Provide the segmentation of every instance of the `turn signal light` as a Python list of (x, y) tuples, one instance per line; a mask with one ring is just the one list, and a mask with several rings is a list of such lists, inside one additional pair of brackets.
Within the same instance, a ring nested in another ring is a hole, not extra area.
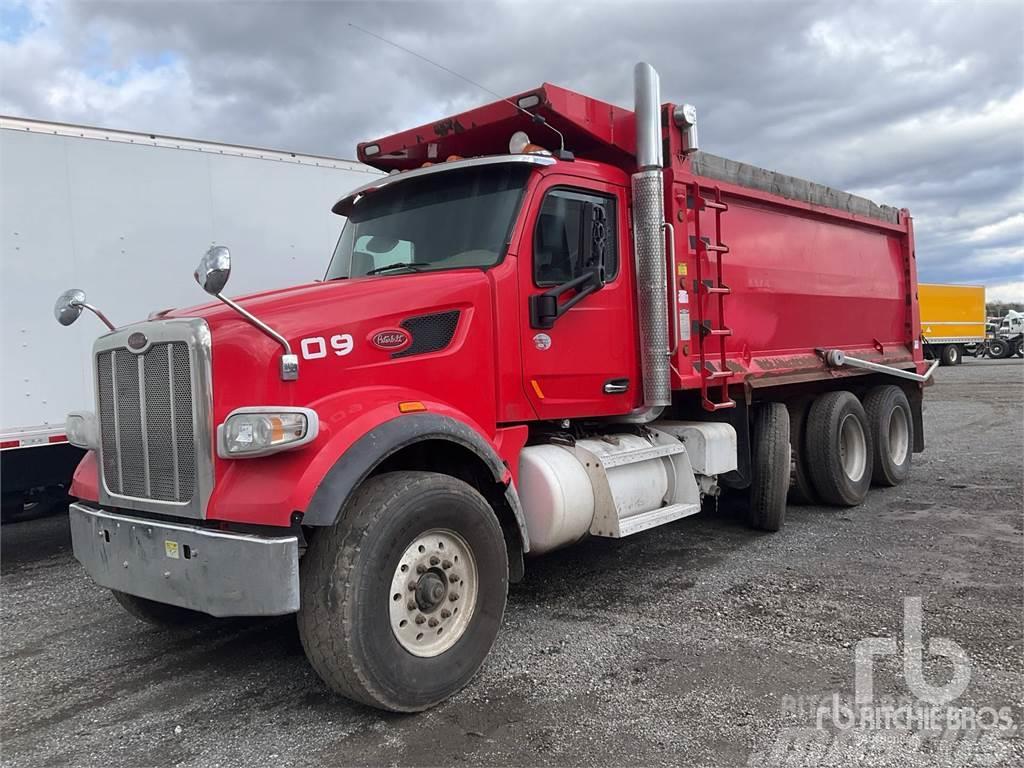
[(398, 404), (399, 412), (404, 413), (420, 412), (428, 410), (422, 402), (417, 401), (406, 401)]

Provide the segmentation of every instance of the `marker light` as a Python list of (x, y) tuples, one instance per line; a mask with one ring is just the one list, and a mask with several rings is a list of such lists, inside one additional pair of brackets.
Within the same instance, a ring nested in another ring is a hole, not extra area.
[(526, 145), (522, 151), (523, 154), (533, 154), (546, 156), (550, 156), (553, 154), (548, 149), (536, 144), (531, 143)]
[(531, 94), (517, 99), (517, 105), (522, 109), (527, 109), (536, 106), (540, 103), (540, 96), (537, 94)]
[(287, 407), (251, 407), (235, 409), (218, 428), (218, 455), (222, 458), (248, 458), (262, 456), (299, 447), (312, 441), (318, 435), (318, 416), (312, 409)]
[(380, 153), (380, 149), (379, 145), (375, 144), (371, 144), (363, 147), (363, 152), (364, 156), (369, 157), (375, 156)]
[(509, 143), (509, 150), (510, 154), (521, 154), (527, 146), (530, 146), (530, 140), (527, 134), (523, 131), (516, 131), (512, 136)]

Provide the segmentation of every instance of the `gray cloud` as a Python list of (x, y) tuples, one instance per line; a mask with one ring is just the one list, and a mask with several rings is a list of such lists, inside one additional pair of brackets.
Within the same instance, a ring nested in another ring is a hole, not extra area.
[(36, 0), (29, 7), (47, 26), (0, 44), (0, 110), (9, 113), (351, 157), (356, 143), (492, 100), (485, 92), (349, 27), (351, 21), (428, 56), (504, 95), (550, 81), (626, 106), (631, 102), (631, 63), (647, 59), (661, 71), (664, 99), (698, 104), (704, 146), (713, 151), (870, 195), (883, 202), (912, 208), (918, 227), (919, 270), (924, 279), (1005, 283), (1024, 280), (1024, 215), (1024, 123), (1024, 18), (1019, 4), (773, 2), (532, 4), (524, 1), (500, 3), (92, 2), (59, 6)]

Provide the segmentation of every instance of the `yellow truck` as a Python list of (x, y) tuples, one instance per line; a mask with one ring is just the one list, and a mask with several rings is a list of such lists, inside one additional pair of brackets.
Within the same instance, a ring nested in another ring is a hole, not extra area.
[(956, 285), (919, 283), (918, 290), (922, 333), (926, 355), (939, 359), (942, 365), (955, 365), (960, 363), (967, 347), (969, 352), (986, 339), (986, 326), (985, 288), (981, 285)]

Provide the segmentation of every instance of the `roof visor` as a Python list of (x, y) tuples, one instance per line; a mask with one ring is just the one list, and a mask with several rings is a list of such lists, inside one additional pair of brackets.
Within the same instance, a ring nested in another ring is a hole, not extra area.
[(514, 163), (523, 163), (541, 166), (549, 166), (555, 163), (556, 159), (550, 156), (524, 154), (520, 155), (499, 155), (458, 160), (379, 177), (357, 188), (338, 200), (331, 210), (336, 214), (347, 216), (359, 199), (366, 195), (381, 189), (410, 179), (462, 169), (491, 165)]

